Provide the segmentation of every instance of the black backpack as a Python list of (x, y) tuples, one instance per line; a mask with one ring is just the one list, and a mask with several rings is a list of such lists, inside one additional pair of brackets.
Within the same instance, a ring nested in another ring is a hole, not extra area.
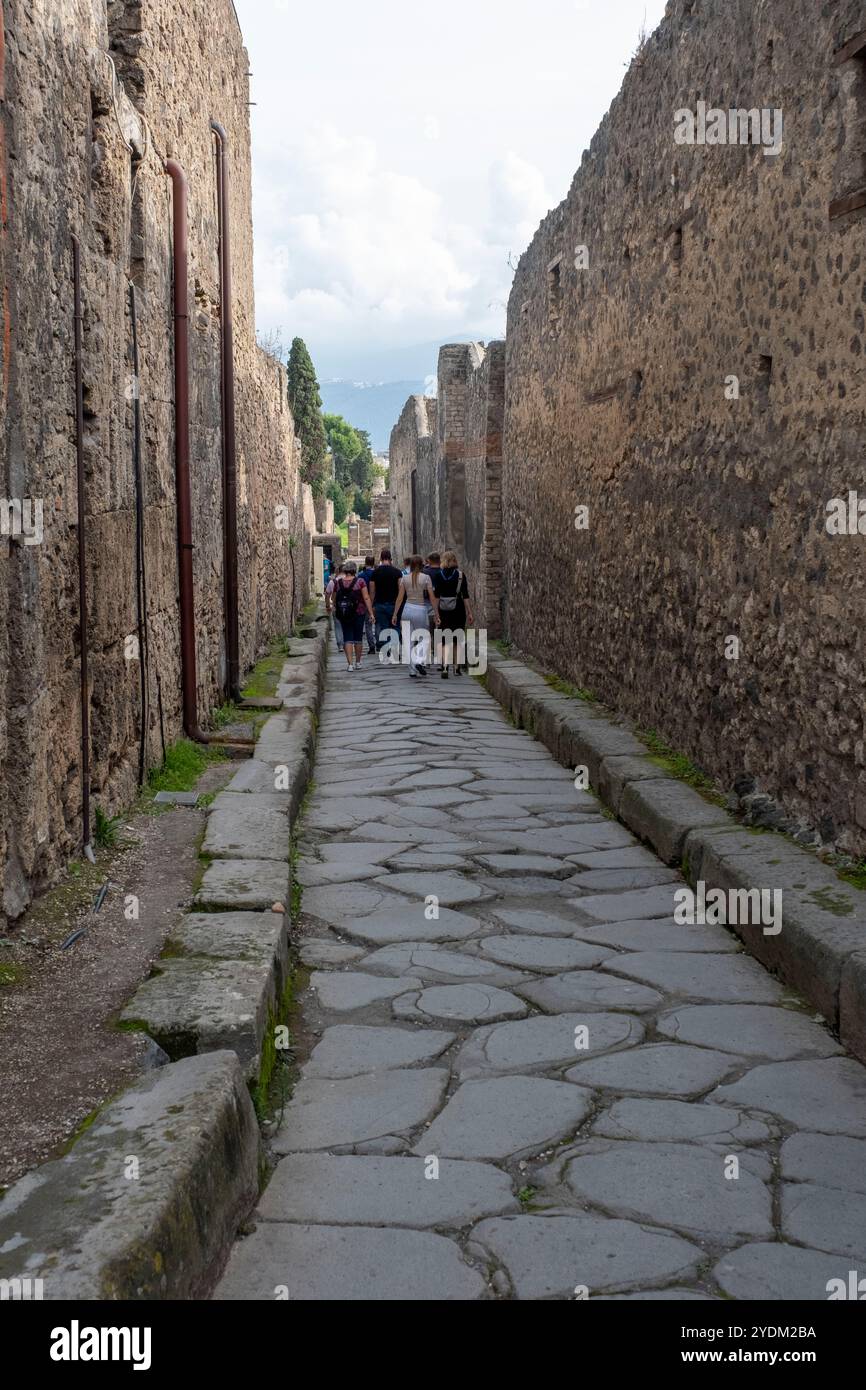
[(358, 579), (353, 580), (352, 586), (346, 587), (339, 577), (335, 584), (334, 597), (334, 607), (337, 618), (341, 623), (355, 616), (357, 612), (358, 588)]

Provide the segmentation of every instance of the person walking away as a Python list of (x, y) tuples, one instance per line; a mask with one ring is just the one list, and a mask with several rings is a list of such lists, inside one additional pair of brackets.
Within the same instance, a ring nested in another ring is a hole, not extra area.
[[(439, 618), (441, 623), (440, 636), (443, 646), (441, 677), (447, 680), (449, 676), (449, 663), (453, 668), (455, 677), (460, 675), (465, 668), (456, 658), (454, 650), (462, 633), (465, 656), (466, 626), (474, 626), (474, 621), (466, 576), (458, 567), (457, 555), (452, 551), (445, 553), (442, 567), (433, 575), (432, 582), (434, 595), (437, 600)], [(451, 662), (447, 661), (450, 649)]]
[(411, 677), (426, 676), (427, 672), (424, 660), (412, 662), (412, 656), (417, 654), (419, 646), (423, 657), (423, 647), (416, 639), (416, 633), (422, 633), (429, 644), (429, 631), (427, 615), (428, 598), (434, 612), (434, 623), (439, 625), (438, 600), (433, 592), (432, 582), (429, 576), (424, 573), (422, 557), (415, 555), (410, 558), (410, 575), (401, 579), (392, 625), (396, 626), (400, 612), (401, 603), (404, 603), (401, 622), (410, 624), (409, 673)]
[[(435, 574), (439, 571), (441, 563), (441, 555), (437, 552), (432, 552), (427, 558), (423, 571), (431, 580), (431, 586)], [(434, 614), (432, 603), (428, 603), (427, 608), (428, 629), (430, 634), (430, 650), (433, 651), (433, 642), (436, 625), (434, 621)]]
[[(369, 655), (375, 655), (377, 651), (375, 629), (375, 616), (365, 618), (365, 633)], [(359, 577), (363, 579), (369, 590), (376, 565), (374, 556), (368, 555), (365, 559), (365, 563)], [(371, 591), (371, 604), (374, 598)]]
[(402, 576), (400, 571), (392, 562), (392, 555), (390, 549), (382, 549), (380, 563), (374, 571), (369, 586), (375, 617), (375, 634), (377, 651), (383, 644), (383, 634), (391, 625), (395, 612), (398, 593)]
[(360, 670), (362, 665), (365, 623), (373, 614), (368, 587), (364, 579), (358, 576), (357, 567), (352, 561), (343, 565), (343, 573), (335, 585), (333, 600), (336, 616), (341, 625), (349, 672)]
[(325, 589), (325, 600), (326, 614), (332, 618), (337, 647), (338, 651), (343, 652), (344, 646), (342, 628), (334, 609), (334, 596), (336, 583), (343, 571), (343, 565), (335, 567), (334, 572)]

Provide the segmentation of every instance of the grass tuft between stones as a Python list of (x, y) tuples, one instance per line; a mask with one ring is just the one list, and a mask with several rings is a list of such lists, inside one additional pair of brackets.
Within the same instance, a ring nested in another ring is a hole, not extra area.
[(547, 685), (556, 692), (572, 699), (588, 703), (597, 703), (597, 697), (590, 689), (578, 686), (554, 674), (546, 674), (544, 678)]
[(260, 1122), (282, 1113), (290, 1097), (294, 1082), (294, 1063), (292, 1053), (276, 1047), (276, 1029), (281, 1026), (288, 1026), (292, 1038), (291, 1021), (296, 1008), (296, 999), (306, 986), (310, 973), (299, 966), (295, 971), (291, 972), (275, 1005), (270, 1009), (262, 1044), (258, 1079), (250, 1088), (253, 1104)]

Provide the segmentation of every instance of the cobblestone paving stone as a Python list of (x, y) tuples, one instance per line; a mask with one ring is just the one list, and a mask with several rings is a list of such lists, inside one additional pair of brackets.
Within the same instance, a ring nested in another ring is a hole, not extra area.
[(517, 730), (475, 680), (409, 680), (406, 670), (370, 666), (353, 675), (333, 658), (322, 714), (313, 793), (300, 831), (301, 959), (314, 971), (300, 1003), (308, 1057), (272, 1145), (279, 1160), (249, 1233), (236, 1244), (217, 1298), (364, 1300), (572, 1299), (585, 1289), (591, 1298), (826, 1300), (828, 1281), (866, 1267), (866, 1069), (849, 1057), (805, 1004), (748, 957), (725, 927), (679, 927), (672, 917), (678, 878), (600, 808), (528, 733)]

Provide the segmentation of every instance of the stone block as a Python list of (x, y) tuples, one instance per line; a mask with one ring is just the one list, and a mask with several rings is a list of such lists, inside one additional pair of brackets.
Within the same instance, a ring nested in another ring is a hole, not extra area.
[[(41, 1166), (7, 1190), (0, 1211), (0, 1279), (42, 1278), (45, 1300), (74, 1302), (202, 1299), (206, 1294), (240, 1223), (254, 1203), (258, 1188), (259, 1131), (251, 1100), (234, 1053), (222, 1051), (183, 1060), (149, 1073), (104, 1109), (63, 1158)], [(135, 1181), (130, 1176), (130, 1158), (138, 1163)]]

